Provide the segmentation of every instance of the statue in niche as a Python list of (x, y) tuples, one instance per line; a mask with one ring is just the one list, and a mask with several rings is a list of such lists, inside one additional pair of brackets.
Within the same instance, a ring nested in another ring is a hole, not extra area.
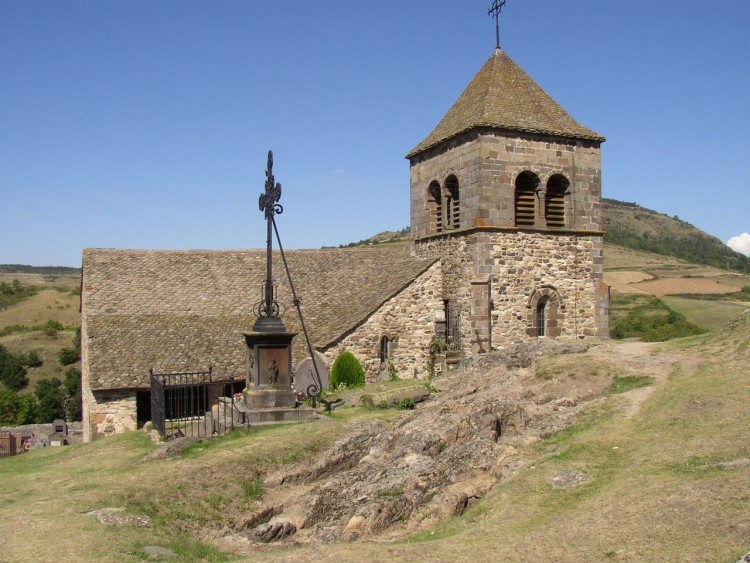
[(268, 366), (268, 373), (269, 383), (272, 385), (276, 385), (278, 380), (279, 372), (278, 365), (275, 358), (272, 358)]

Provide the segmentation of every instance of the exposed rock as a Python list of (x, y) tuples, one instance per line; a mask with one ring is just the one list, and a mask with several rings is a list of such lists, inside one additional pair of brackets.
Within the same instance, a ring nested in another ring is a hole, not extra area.
[(552, 478), (552, 483), (555, 488), (564, 488), (579, 485), (591, 481), (591, 478), (587, 475), (579, 471), (566, 469), (558, 471)]
[(164, 443), (154, 451), (147, 455), (144, 459), (149, 460), (155, 460), (176, 457), (180, 455), (182, 451), (193, 445), (202, 441), (202, 438), (190, 437), (178, 437), (168, 442)]
[(267, 543), (279, 540), (287, 536), (296, 532), (296, 526), (288, 520), (280, 519), (281, 520), (272, 521), (257, 527), (252, 534), (253, 540), (263, 543)]
[(101, 524), (111, 526), (122, 526), (151, 527), (152, 523), (150, 518), (146, 516), (137, 516), (124, 514), (125, 508), (116, 508), (108, 507), (86, 513), (87, 516), (95, 517)]
[[(250, 539), (259, 542), (277, 541), (294, 534), (298, 541), (340, 541), (427, 528), (464, 511), (470, 503), (483, 497), (499, 480), (509, 477), (525, 466), (524, 453), (543, 437), (566, 428), (586, 403), (577, 396), (556, 397), (546, 390), (549, 382), (527, 376), (522, 380), (518, 368), (545, 354), (582, 352), (588, 346), (576, 344), (561, 344), (542, 339), (521, 343), (508, 351), (489, 354), (474, 360), (471, 371), (457, 369), (433, 382), (441, 391), (392, 424), (376, 421), (360, 424), (353, 433), (335, 443), (312, 467), (299, 467), (265, 478), (264, 487), (270, 504), (251, 515), (236, 531), (252, 529)], [(555, 486), (569, 486), (590, 480), (582, 473), (570, 470), (554, 476)], [(287, 487), (293, 487), (294, 493), (285, 492)]]

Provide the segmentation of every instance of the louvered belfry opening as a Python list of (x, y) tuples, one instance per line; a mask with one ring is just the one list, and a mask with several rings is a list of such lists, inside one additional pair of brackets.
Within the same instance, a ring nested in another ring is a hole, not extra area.
[(556, 228), (561, 228), (565, 227), (565, 204), (564, 197), (569, 185), (569, 181), (563, 175), (555, 174), (548, 180), (545, 201), (545, 217), (547, 227)]
[(439, 233), (443, 231), (443, 219), (442, 198), (440, 184), (436, 181), (432, 181), (428, 188), (429, 228), (435, 232)]
[(515, 184), (515, 225), (518, 227), (529, 227), (535, 225), (536, 205), (536, 191), (539, 185), (540, 181), (536, 174), (528, 171), (524, 171), (518, 175)]
[(449, 175), (445, 181), (446, 205), (447, 216), (446, 221), (447, 227), (451, 229), (458, 229), (460, 226), (459, 186), (458, 180), (455, 175)]

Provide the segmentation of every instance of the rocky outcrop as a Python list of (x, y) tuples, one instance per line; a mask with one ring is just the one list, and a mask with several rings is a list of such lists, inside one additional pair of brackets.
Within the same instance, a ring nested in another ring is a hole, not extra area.
[[(567, 353), (580, 351), (586, 347), (562, 345), (541, 340), (536, 343), (525, 343), (503, 354), (487, 356), (434, 382), (441, 391), (391, 425), (378, 421), (364, 423), (322, 455), (314, 466), (296, 468), (267, 477), (263, 485), (270, 503), (235, 528), (234, 532), (251, 541), (264, 542), (291, 536), (300, 541), (325, 541), (348, 540), (426, 528), (462, 512), (475, 500), (482, 497), (497, 483), (525, 466), (524, 451), (541, 438), (565, 428), (585, 404), (578, 397), (550, 397), (544, 387), (548, 383), (507, 365), (526, 366), (535, 358), (548, 353)], [(294, 487), (294, 494), (280, 494), (287, 487)]]

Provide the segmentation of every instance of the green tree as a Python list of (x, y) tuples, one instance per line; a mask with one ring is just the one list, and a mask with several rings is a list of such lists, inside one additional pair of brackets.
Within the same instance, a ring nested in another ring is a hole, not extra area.
[(32, 395), (21, 395), (9, 389), (0, 390), (0, 424), (12, 426), (31, 424), (37, 422), (37, 403), (36, 398)]
[(360, 363), (354, 355), (350, 351), (345, 351), (336, 358), (331, 368), (330, 377), (330, 387), (335, 389), (342, 384), (349, 388), (361, 387), (365, 385), (364, 370)]
[(63, 392), (62, 383), (58, 378), (53, 377), (40, 379), (37, 383), (34, 392), (39, 404), (38, 417), (39, 423), (49, 423), (56, 419), (65, 417), (64, 400), (65, 397)]
[(0, 345), (0, 381), (9, 389), (13, 391), (19, 391), (25, 388), (28, 384), (27, 371), (24, 365), (24, 359), (9, 353)]
[(81, 371), (75, 367), (71, 367), (66, 370), (63, 385), (66, 396), (65, 402), (66, 420), (71, 421), (78, 421), (82, 420), (82, 402), (81, 379)]

